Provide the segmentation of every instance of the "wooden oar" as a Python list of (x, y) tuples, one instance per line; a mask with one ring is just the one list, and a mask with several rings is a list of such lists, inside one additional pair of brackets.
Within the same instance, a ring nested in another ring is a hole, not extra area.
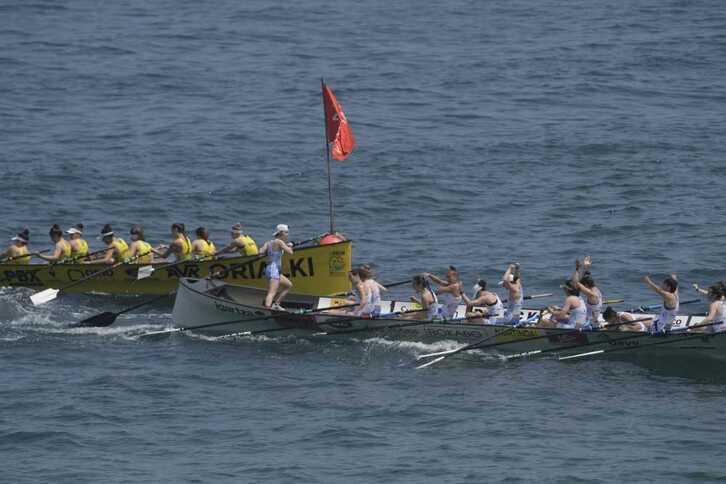
[(256, 321), (262, 321), (279, 317), (299, 317), (333, 309), (339, 309), (349, 307), (358, 306), (358, 303), (345, 305), (333, 306), (295, 313), (283, 311), (273, 311), (273, 315), (261, 316), (246, 318), (235, 320), (218, 322), (178, 328), (174, 328), (166, 330), (143, 333), (138, 337), (144, 337), (170, 334), (218, 326)]
[(89, 253), (82, 256), (73, 256), (63, 263), (72, 263), (77, 262), (80, 260), (87, 259), (92, 256), (105, 252), (112, 249), (111, 247), (106, 247), (106, 248), (94, 251)]
[[(59, 294), (72, 287), (76, 286), (107, 272), (127, 263), (124, 261), (120, 261), (108, 267), (80, 279), (58, 289), (50, 288), (37, 292), (29, 297), (35, 306), (43, 304), (56, 299)], [(148, 253), (136, 255), (133, 259), (149, 254)]]
[[(645, 345), (629, 346), (620, 347), (616, 348), (599, 350), (561, 357), (557, 358), (560, 361), (614, 352), (619, 351), (638, 349), (645, 349), (654, 346), (665, 344), (669, 344), (681, 342), (690, 339), (702, 338), (713, 334), (715, 333), (699, 333), (683, 338), (678, 337), (672, 340), (664, 341)], [(685, 334), (692, 329), (713, 326), (713, 325), (722, 324), (721, 322), (713, 322), (711, 323), (696, 325), (682, 329), (676, 330), (661, 336), (657, 336), (660, 338), (668, 338), (671, 336)], [(617, 339), (616, 342), (621, 340)]]
[[(495, 347), (508, 345), (548, 338), (557, 334), (574, 334), (582, 332), (578, 329), (550, 328), (540, 328), (536, 326), (528, 326), (523, 329), (536, 329), (555, 330), (542, 335), (534, 336), (490, 344), (483, 344), (480, 341), (478, 344), (466, 345), (470, 347), (467, 350), (482, 349), (489, 349)], [(456, 351), (458, 349), (435, 353), (422, 355), (417, 356), (417, 360), (448, 354)], [(637, 323), (637, 322), (650, 320), (652, 318), (641, 318), (630, 321), (612, 324), (607, 327), (612, 328), (623, 325)], [(495, 336), (501, 336), (501, 332)], [(462, 352), (465, 350), (460, 348)]]
[[(589, 341), (585, 343), (579, 343), (572, 345), (546, 349), (542, 350), (536, 350), (504, 356), (506, 360), (553, 352), (607, 343), (603, 341)], [(613, 324), (609, 324), (605, 330), (598, 330), (593, 332), (609, 331), (613, 328), (639, 322), (652, 320), (651, 316), (646, 318), (641, 318), (630, 321), (625, 321)], [(613, 339), (613, 341), (624, 341), (649, 335), (649, 332), (637, 332), (627, 332), (625, 337)], [(571, 330), (568, 334), (574, 333), (580, 330)], [(522, 341), (526, 341), (529, 339), (523, 339)], [(539, 338), (531, 338), (535, 340)]]
[[(527, 295), (523, 297), (523, 300), (528, 300), (541, 298), (548, 297), (552, 296), (552, 293), (541, 293), (543, 294), (539, 294)], [(508, 299), (505, 299), (501, 301), (504, 303), (508, 302)]]
[[(656, 304), (652, 305), (642, 306), (635, 308), (631, 308), (626, 312), (643, 312), (650, 311), (662, 308), (664, 304), (660, 303), (661, 304)], [(693, 299), (679, 302), (679, 306), (701, 302), (701, 299)]]
[(172, 293), (160, 295), (129, 307), (117, 312), (106, 312), (100, 313), (75, 323), (69, 325), (68, 327), (107, 327), (114, 323), (119, 315), (124, 314), (157, 301), (174, 295), (176, 291), (172, 292)]
[[(426, 358), (437, 356), (435, 359), (416, 367), (416, 369), (421, 369), (435, 364), (447, 358), (455, 355), (461, 352), (475, 349), (491, 339), (510, 333), (521, 326), (519, 323), (507, 329), (498, 333), (496, 333), (474, 343), (465, 345), (453, 350), (418, 356), (417, 361)], [(541, 320), (542, 310), (539, 314), (539, 320)]]
[(49, 249), (39, 251), (30, 253), (22, 255), (15, 256), (3, 259), (0, 263), (6, 263), (11, 261), (14, 260), (25, 257), (31, 257), (35, 256), (49, 252)]
[[(368, 326), (349, 330), (335, 331), (330, 331), (314, 333), (313, 336), (323, 336), (347, 334), (362, 332), (375, 331), (407, 327), (416, 326), (426, 324), (437, 323), (437, 321), (427, 320), (417, 320), (403, 323), (397, 323), (388, 325), (376, 326), (372, 327)], [(370, 320), (389, 318), (387, 317), (426, 311), (429, 309), (418, 309), (416, 310), (407, 310), (399, 311), (382, 315), (377, 318), (373, 318)], [(322, 322), (319, 324), (324, 325), (346, 320), (357, 319), (356, 315), (351, 317), (343, 318), (337, 320)], [(457, 320), (450, 320), (445, 323), (449, 323)]]

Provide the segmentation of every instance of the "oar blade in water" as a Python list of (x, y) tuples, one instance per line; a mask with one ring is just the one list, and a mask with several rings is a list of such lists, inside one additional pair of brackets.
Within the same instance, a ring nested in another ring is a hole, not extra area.
[(139, 268), (137, 274), (137, 280), (139, 280), (150, 277), (154, 271), (154, 270), (153, 266), (147, 265), (149, 266), (144, 266)]
[(104, 312), (90, 317), (76, 323), (71, 324), (69, 327), (105, 327), (109, 326), (114, 323), (117, 317), (117, 314), (112, 312)]
[(150, 338), (152, 339), (165, 336), (182, 331), (182, 328), (173, 328), (171, 329), (148, 332), (138, 335), (138, 338)]
[(59, 293), (59, 289), (46, 289), (36, 293), (30, 296), (32, 303), (37, 306), (44, 304), (55, 299)]

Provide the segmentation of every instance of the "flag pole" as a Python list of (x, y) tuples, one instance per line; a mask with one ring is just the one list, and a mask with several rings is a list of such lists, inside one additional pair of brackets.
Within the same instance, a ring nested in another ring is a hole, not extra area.
[(325, 101), (325, 85), (324, 80), (321, 76), (321, 91), (324, 114), (324, 124), (323, 122), (324, 132), (325, 149), (328, 181), (329, 203), (330, 234), (334, 234), (334, 203), (333, 184), (331, 167), (330, 156), (330, 148), (327, 133), (327, 122), (328, 116), (327, 107)]

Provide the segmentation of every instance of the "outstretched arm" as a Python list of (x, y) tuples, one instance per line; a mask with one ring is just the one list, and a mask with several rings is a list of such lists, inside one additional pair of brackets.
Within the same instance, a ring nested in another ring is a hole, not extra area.
[(38, 258), (39, 257), (49, 262), (56, 262), (60, 260), (62, 256), (62, 251), (59, 245), (57, 243), (56, 245), (52, 255), (47, 256), (42, 254), (38, 254)]
[(425, 273), (424, 275), (433, 282), (437, 284), (438, 285), (448, 285), (448, 282), (443, 280), (440, 278), (430, 273)]

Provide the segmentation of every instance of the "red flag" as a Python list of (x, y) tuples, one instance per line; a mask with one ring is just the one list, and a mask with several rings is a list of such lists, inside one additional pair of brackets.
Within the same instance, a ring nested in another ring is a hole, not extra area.
[(345, 160), (352, 151), (355, 146), (355, 139), (342, 109), (331, 89), (323, 82), (323, 99), (325, 111), (327, 140), (332, 146), (331, 152), (334, 159), (339, 160)]

